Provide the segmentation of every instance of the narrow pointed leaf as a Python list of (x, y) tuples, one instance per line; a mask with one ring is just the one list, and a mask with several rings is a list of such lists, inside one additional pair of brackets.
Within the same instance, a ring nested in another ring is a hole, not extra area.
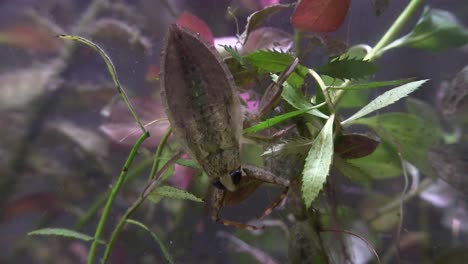
[(334, 148), (333, 145), (333, 132), (334, 114), (328, 120), (312, 144), (305, 162), (302, 180), (302, 197), (307, 208), (309, 208), (318, 195), (327, 179), (332, 161)]
[(155, 188), (149, 196), (149, 200), (155, 203), (158, 202), (162, 198), (169, 198), (176, 199), (189, 200), (197, 202), (204, 202), (203, 199), (199, 198), (196, 196), (186, 191), (169, 186), (160, 186), (156, 188)]
[[(40, 229), (32, 231), (27, 234), (30, 236), (34, 235), (51, 236), (60, 236), (70, 238), (78, 239), (86, 242), (90, 242), (94, 240), (94, 237), (68, 229), (62, 228), (42, 228), (44, 229)], [(100, 241), (100, 243), (105, 243), (101, 241)]]
[[(308, 108), (310, 109), (306, 109), (289, 112), (285, 114), (280, 115), (261, 122), (258, 124), (245, 129), (244, 129), (243, 133), (246, 134), (254, 133), (265, 129), (273, 126), (286, 120), (313, 110), (313, 108)], [(324, 105), (323, 103), (321, 104), (314, 107), (320, 107)]]
[(377, 110), (392, 104), (397, 101), (411, 93), (420, 87), (424, 83), (428, 80), (420, 80), (403, 85), (386, 92), (373, 100), (353, 115), (346, 120), (341, 123), (343, 125), (347, 124), (351, 122), (367, 115)]
[(332, 86), (326, 87), (329, 89), (333, 89), (352, 90), (356, 90), (369, 89), (385, 87), (389, 86), (402, 85), (414, 80), (414, 78), (406, 78), (408, 79), (403, 79), (388, 81), (367, 82), (351, 84), (346, 86)]

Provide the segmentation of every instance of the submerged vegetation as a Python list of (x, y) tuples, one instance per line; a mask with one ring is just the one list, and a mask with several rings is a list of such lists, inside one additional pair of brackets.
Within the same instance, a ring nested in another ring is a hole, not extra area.
[[(468, 66), (452, 61), (451, 73), (435, 60), (430, 61), (435, 72), (443, 72), (447, 76), (436, 76), (404, 67), (395, 74), (386, 72), (392, 67), (386, 58), (396, 56), (394, 63), (405, 61), (398, 53), (421, 52), (421, 57), (440, 56), (449, 52), (461, 57), (468, 42), (468, 31), (454, 14), (418, 0), (411, 0), (395, 15), (388, 12), (389, 1), (372, 1), (355, 5), (375, 13), (374, 20), (392, 19), (374, 44), (357, 44), (362, 40), (344, 41), (342, 35), (367, 28), (345, 29), (353, 17), (351, 0), (254, 1), (233, 1), (232, 6), (215, 6), (205, 18), (202, 11), (196, 16), (171, 2), (143, 0), (130, 4), (123, 1), (94, 0), (89, 3), (74, 1), (53, 1), (23, 13), (24, 20), (0, 30), (0, 55), (13, 61), (11, 69), (2, 64), (0, 76), (3, 139), (0, 145), (2, 176), (0, 187), (3, 226), (14, 226), (18, 219), (28, 219), (27, 232), (4, 236), (9, 248), (0, 260), (9, 262), (62, 263), (209, 263), (214, 262), (295, 263), (457, 263), (466, 258), (468, 207), (465, 201), (468, 194), (467, 123)], [(285, 192), (265, 193), (265, 182), (287, 187)], [(229, 32), (231, 37), (215, 38), (218, 32)], [(210, 153), (221, 153), (222, 159), (208, 158)], [(212, 209), (214, 221), (210, 221), (206, 209)], [(225, 176), (214, 173), (223, 169), (229, 167)]]

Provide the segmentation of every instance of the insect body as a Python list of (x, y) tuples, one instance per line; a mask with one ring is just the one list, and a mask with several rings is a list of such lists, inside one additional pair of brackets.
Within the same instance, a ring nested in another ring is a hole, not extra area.
[(214, 193), (213, 218), (217, 221), (227, 225), (246, 227), (253, 227), (219, 218), (219, 212), (224, 203), (228, 200), (233, 203), (242, 201), (263, 182), (278, 184), (285, 187), (289, 184), (287, 180), (277, 177), (263, 169), (247, 165), (241, 165), (240, 150), (240, 141), (242, 130), (242, 109), (232, 76), (216, 50), (208, 45), (196, 35), (176, 25), (171, 25), (163, 49), (161, 64), (161, 72), (162, 96), (168, 118), (176, 138), (185, 148), (189, 155), (199, 163), (216, 188)]

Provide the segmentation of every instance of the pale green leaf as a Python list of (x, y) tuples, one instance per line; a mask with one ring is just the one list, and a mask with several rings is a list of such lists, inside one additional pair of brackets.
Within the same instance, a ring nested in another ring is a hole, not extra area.
[(452, 13), (438, 9), (433, 9), (426, 7), (421, 17), (415, 27), (410, 33), (396, 40), (385, 47), (381, 52), (398, 47), (405, 46), (427, 50), (436, 52), (446, 50), (446, 49), (460, 47), (468, 43), (468, 30), (462, 26), (456, 17)]
[[(30, 236), (34, 235), (51, 236), (59, 236), (81, 240), (86, 242), (90, 242), (94, 240), (94, 237), (72, 230), (63, 228), (42, 228), (44, 229), (40, 229), (32, 231), (27, 234)], [(98, 242), (104, 244), (103, 240)]]
[(203, 199), (199, 198), (196, 196), (188, 192), (174, 187), (168, 186), (157, 186), (151, 193), (148, 197), (151, 202), (157, 203), (162, 198), (169, 198), (176, 199), (189, 200), (197, 202), (204, 202)]
[(395, 151), (401, 153), (402, 157), (427, 174), (433, 173), (427, 158), (427, 154), (430, 148), (438, 145), (442, 139), (442, 134), (439, 128), (433, 123), (425, 121), (419, 117), (414, 115), (403, 113), (389, 113), (369, 118), (364, 118), (354, 121), (355, 124), (367, 125), (373, 129), (383, 141), (391, 145)]
[(370, 175), (366, 172), (357, 166), (353, 164), (352, 164), (347, 160), (343, 159), (337, 155), (335, 155), (333, 161), (333, 166), (345, 176), (354, 182), (367, 186), (369, 186), (370, 183), (372, 179), (371, 175)]
[(372, 154), (362, 158), (356, 159), (348, 160), (348, 163), (355, 166), (361, 170), (372, 178), (377, 180), (391, 178), (400, 176), (402, 173), (401, 166), (401, 162), (399, 158), (397, 153), (385, 142), (381, 142), (374, 152)]
[(340, 124), (345, 125), (351, 122), (367, 115), (377, 110), (392, 104), (397, 101), (411, 93), (420, 87), (424, 83), (428, 80), (421, 80), (419, 81), (411, 82), (398, 87), (388, 91), (381, 95), (376, 98), (353, 115), (346, 120)]
[(149, 232), (152, 237), (158, 244), (164, 256), (168, 263), (173, 264), (174, 262), (172, 258), (164, 244), (155, 233), (150, 230), (146, 225), (138, 221), (130, 219), (127, 219), (126, 222), (134, 225), (138, 226), (148, 232)]
[(332, 161), (334, 149), (333, 144), (333, 131), (334, 115), (331, 115), (318, 135), (313, 142), (306, 159), (302, 179), (302, 197), (307, 208), (309, 208), (318, 195), (327, 179)]

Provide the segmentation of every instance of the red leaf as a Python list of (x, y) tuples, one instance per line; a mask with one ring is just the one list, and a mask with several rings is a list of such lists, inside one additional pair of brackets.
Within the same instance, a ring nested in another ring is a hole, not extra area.
[[(169, 178), (169, 182), (175, 187), (180, 189), (187, 190), (193, 178), (196, 174), (196, 170), (192, 168), (184, 166), (177, 164), (175, 164), (174, 171), (173, 175)], [(190, 158), (186, 153), (181, 158), (186, 159)]]
[(160, 70), (159, 66), (152, 64), (150, 65), (149, 66), (146, 75), (146, 80), (150, 82), (154, 81), (159, 78)]
[(179, 17), (176, 22), (176, 24), (180, 26), (188, 29), (194, 32), (199, 33), (201, 38), (205, 40), (208, 44), (214, 45), (214, 40), (212, 31), (204, 21), (189, 12), (185, 11), (179, 16)]
[(50, 33), (38, 28), (31, 25), (16, 25), (3, 29), (0, 33), (0, 43), (4, 43), (33, 52), (43, 53), (48, 54), (57, 52), (60, 46), (60, 42)]
[(359, 134), (348, 134), (350, 135), (345, 135), (339, 138), (335, 146), (335, 150), (336, 154), (340, 155), (344, 159), (354, 159), (364, 157), (373, 153), (378, 146), (379, 142), (367, 136)]
[[(118, 101), (111, 109), (110, 115), (100, 127), (100, 130), (114, 142), (121, 146), (132, 147), (135, 143), (141, 132), (129, 111), (123, 101)], [(140, 118), (141, 122), (145, 125), (159, 119), (163, 119), (166, 118), (163, 107), (160, 105), (159, 101), (146, 98), (132, 98), (131, 102)], [(158, 145), (160, 140), (165, 133), (170, 124), (166, 121), (160, 121), (146, 127), (150, 134), (150, 138), (149, 138), (143, 142), (143, 146), (148, 147), (154, 147)]]
[(17, 199), (7, 203), (3, 211), (2, 216), (2, 221), (8, 221), (13, 218), (26, 214), (35, 213), (57, 213), (63, 210), (62, 204), (59, 198), (55, 193), (47, 192), (39, 192), (37, 193), (27, 194)]
[(348, 11), (351, 0), (302, 0), (298, 5), (292, 16), (292, 25), (297, 29), (312, 32), (331, 32), (337, 30), (342, 23)]

